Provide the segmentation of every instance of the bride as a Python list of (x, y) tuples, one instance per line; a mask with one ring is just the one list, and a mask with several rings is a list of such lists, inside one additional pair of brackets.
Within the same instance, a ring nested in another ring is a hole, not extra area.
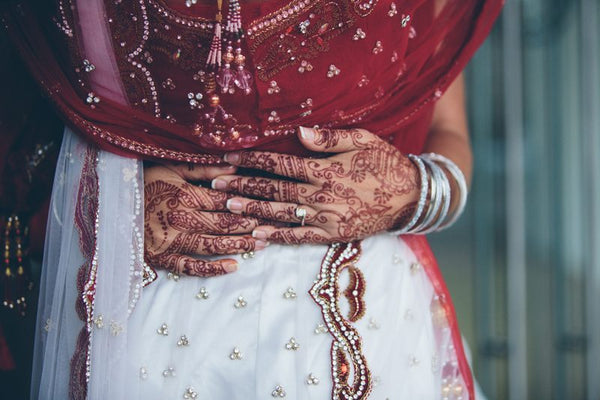
[(474, 399), (472, 378), (464, 353), (451, 300), (424, 235), (452, 225), (464, 207), (471, 167), (461, 71), (489, 31), (503, 3), (495, 0), (444, 1), (322, 0), (200, 2), (193, 0), (58, 0), (53, 4), (6, 6), (3, 22), (37, 79), (68, 122), (57, 167), (47, 234), (40, 300), (32, 397), (50, 399), (248, 399), (269, 398), (308, 399)]

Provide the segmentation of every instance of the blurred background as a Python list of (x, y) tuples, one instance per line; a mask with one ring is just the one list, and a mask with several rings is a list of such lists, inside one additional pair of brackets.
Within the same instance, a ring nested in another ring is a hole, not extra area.
[[(570, 399), (600, 400), (600, 0), (508, 0), (505, 8), (490, 37), (467, 68), (470, 126), (476, 165), (470, 198), (465, 215), (451, 230), (430, 237), (454, 300), (463, 333), (471, 348), (475, 374), (488, 399), (531, 400)], [(0, 392), (0, 399), (23, 399), (27, 397), (31, 350), (30, 346), (19, 346), (13, 364), (0, 366), (0, 388), (12, 388), (16, 393)], [(25, 319), (0, 311), (2, 321), (16, 328), (4, 335), (9, 343), (31, 343), (35, 314), (30, 312)], [(22, 121), (33, 121), (41, 108), (19, 100), (18, 95), (34, 88), (10, 87), (6, 91), (16, 94), (0, 110), (23, 113)], [(58, 149), (59, 138), (48, 137), (46, 148)], [(36, 190), (50, 190), (51, 177), (45, 184), (36, 185)], [(45, 161), (51, 174), (54, 159), (49, 154)], [(0, 42), (3, 57), (12, 58)], [(5, 79), (4, 86), (21, 80)], [(26, 179), (11, 171), (8, 176)], [(39, 154), (39, 149), (31, 147), (30, 151)], [(43, 231), (38, 239), (41, 248)], [(8, 153), (0, 153), (4, 160)]]
[(489, 399), (600, 399), (600, 26), (600, 0), (509, 0), (492, 34), (468, 67), (470, 126), (476, 165), (467, 213), (453, 229), (430, 237), (454, 300), (460, 325), (472, 351), (475, 374)]

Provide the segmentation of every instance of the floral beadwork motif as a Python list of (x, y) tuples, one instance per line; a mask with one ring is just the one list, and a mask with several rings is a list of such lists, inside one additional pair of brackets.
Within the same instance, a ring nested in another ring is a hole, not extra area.
[(310, 294), (320, 307), (326, 325), (333, 339), (331, 350), (333, 383), (332, 396), (333, 400), (350, 399), (359, 400), (368, 398), (372, 388), (371, 374), (365, 357), (362, 353), (362, 340), (357, 331), (345, 317), (341, 315), (339, 305), (340, 292), (338, 281), (340, 273), (347, 268), (355, 268), (361, 253), (360, 241), (346, 244), (334, 243), (329, 248), (322, 263), (318, 279), (310, 290)]
[(374, 9), (377, 4), (378, 0), (352, 0), (354, 7), (355, 12), (362, 17), (365, 17), (369, 15)]
[[(314, 1), (303, 0), (299, 4), (303, 5), (297, 12), (278, 14), (254, 25), (249, 31), (249, 48), (254, 52), (257, 77), (266, 83), (279, 72), (288, 67), (316, 57), (320, 54), (328, 51), (330, 47), (329, 42), (354, 24), (355, 20), (347, 0)], [(269, 26), (264, 26), (267, 22)], [(259, 30), (254, 30), (257, 26)]]

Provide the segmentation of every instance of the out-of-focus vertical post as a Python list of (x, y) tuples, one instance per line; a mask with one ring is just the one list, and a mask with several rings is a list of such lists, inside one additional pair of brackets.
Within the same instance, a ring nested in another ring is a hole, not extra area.
[(581, 121), (583, 141), (582, 155), (583, 159), (584, 182), (587, 187), (581, 188), (586, 206), (587, 218), (588, 223), (586, 228), (587, 244), (585, 248), (588, 253), (586, 273), (586, 314), (587, 358), (586, 363), (587, 379), (587, 399), (594, 400), (600, 399), (600, 380), (598, 374), (600, 370), (600, 209), (600, 92), (600, 56), (597, 42), (600, 35), (600, 29), (598, 25), (599, 6), (597, 0), (581, 0), (580, 8), (581, 14), (580, 19), (581, 63)]
[(525, 207), (524, 156), (522, 43), (521, 24), (521, 0), (508, 0), (504, 9), (503, 22), (503, 42), (505, 95), (504, 100), (506, 136), (506, 175), (507, 239), (507, 291), (508, 337), (509, 352), (508, 357), (509, 399), (514, 400), (526, 399), (528, 394), (527, 361), (527, 338), (526, 334), (527, 320), (526, 297), (526, 262)]

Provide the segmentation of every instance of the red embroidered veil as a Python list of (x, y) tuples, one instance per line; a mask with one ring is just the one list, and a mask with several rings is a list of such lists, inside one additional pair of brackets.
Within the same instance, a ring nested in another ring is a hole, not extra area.
[[(303, 154), (295, 135), (297, 126), (360, 127), (386, 137), (404, 153), (419, 153), (425, 142), (435, 103), (461, 71), (488, 34), (504, 0), (271, 0), (241, 4), (245, 35), (243, 46), (247, 68), (253, 75), (253, 93), (221, 94), (219, 106), (231, 117), (206, 117), (214, 108), (205, 84), (207, 59), (214, 27), (215, 7), (207, 5), (185, 8), (183, 0), (156, 0), (104, 1), (103, 8), (82, 11), (83, 0), (58, 0), (33, 6), (24, 0), (4, 9), (3, 22), (32, 72), (72, 129), (105, 150), (126, 156), (200, 163), (219, 163), (223, 152), (245, 147)], [(463, 349), (450, 299), (437, 266), (424, 238), (412, 237), (405, 240), (420, 257), (445, 307), (453, 331), (456, 349)], [(111, 75), (121, 78), (112, 88), (102, 85), (103, 79)], [(459, 360), (463, 376), (469, 377), (467, 361), (463, 358)], [(472, 398), (472, 381), (466, 380)], [(89, 14), (102, 16), (90, 21)]]
[[(96, 40), (102, 42), (109, 54), (94, 55), (84, 49), (93, 43), (83, 43), (76, 1), (59, 0), (56, 9), (40, 10), (49, 6), (23, 4), (8, 9), (3, 19), (33, 73), (53, 100), (68, 124), (102, 148), (119, 154), (193, 162), (218, 162), (218, 158), (207, 155), (240, 148), (266, 148), (288, 152), (301, 152), (293, 134), (297, 126), (362, 127), (389, 138), (404, 152), (418, 152), (424, 143), (433, 104), (463, 68), (487, 35), (502, 6), (503, 0), (410, 0), (393, 2), (388, 0), (270, 0), (241, 5), (246, 32), (246, 64), (254, 76), (255, 89), (249, 97), (239, 92), (222, 96), (222, 105), (234, 118), (235, 135), (228, 134), (219, 123), (207, 124), (202, 117), (209, 106), (199, 109), (191, 106), (188, 96), (201, 90), (200, 80), (209, 50), (215, 7), (201, 5), (187, 10), (183, 1), (147, 0), (105, 2), (106, 26), (93, 28)], [(116, 68), (126, 101), (119, 101), (112, 91), (93, 87), (95, 76)], [(341, 72), (330, 79), (326, 74), (332, 65)], [(303, 33), (298, 25), (307, 20), (311, 22)], [(86, 102), (90, 94), (100, 102)], [(372, 8), (360, 7), (369, 2)]]

